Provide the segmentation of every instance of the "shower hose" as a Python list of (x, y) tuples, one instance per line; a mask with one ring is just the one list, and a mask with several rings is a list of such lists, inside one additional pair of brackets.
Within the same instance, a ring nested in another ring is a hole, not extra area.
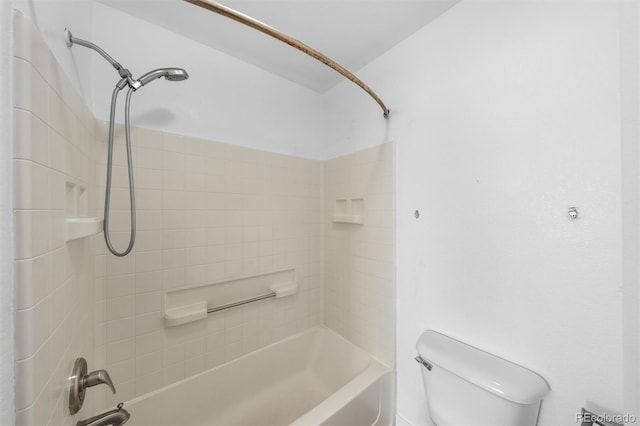
[(117, 83), (112, 95), (111, 102), (108, 141), (108, 150), (107, 169), (103, 228), (105, 241), (108, 249), (112, 254), (119, 257), (123, 257), (130, 253), (134, 245), (136, 234), (136, 213), (134, 183), (133, 169), (131, 149), (130, 126), (130, 107), (131, 95), (135, 89), (130, 87), (126, 95), (125, 108), (125, 133), (128, 173), (130, 209), (130, 238), (127, 248), (122, 252), (118, 252), (113, 246), (111, 241), (109, 228), (112, 178), (113, 160), (114, 131), (116, 103), (119, 92), (127, 85), (127, 79), (124, 78)]

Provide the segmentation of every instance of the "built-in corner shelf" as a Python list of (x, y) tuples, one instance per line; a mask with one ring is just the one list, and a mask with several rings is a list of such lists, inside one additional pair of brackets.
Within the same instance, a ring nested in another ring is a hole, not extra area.
[(363, 213), (364, 209), (364, 198), (346, 198), (342, 199), (336, 199), (334, 206), (333, 223), (343, 223), (363, 225), (364, 221)]
[(103, 223), (103, 219), (98, 217), (66, 217), (65, 222), (65, 241), (70, 241), (94, 235), (102, 231)]
[(87, 186), (72, 179), (66, 181), (65, 202), (65, 241), (69, 241), (87, 237), (101, 232), (103, 227), (103, 219), (99, 217), (91, 217), (87, 215), (88, 211), (88, 190)]
[(362, 215), (334, 215), (333, 218), (333, 222), (336, 223), (346, 223), (363, 225), (364, 224), (363, 217)]

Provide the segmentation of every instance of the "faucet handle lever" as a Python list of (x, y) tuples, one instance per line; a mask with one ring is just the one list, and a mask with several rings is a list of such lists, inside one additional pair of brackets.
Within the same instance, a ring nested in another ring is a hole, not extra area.
[(114, 394), (116, 393), (115, 387), (109, 374), (104, 370), (98, 370), (89, 373), (86, 360), (80, 357), (75, 360), (69, 382), (69, 411), (72, 415), (78, 412), (84, 403), (86, 389), (95, 385), (104, 384), (108, 385)]
[(92, 372), (91, 372), (84, 377), (82, 385), (85, 389), (86, 388), (101, 384), (107, 384), (115, 395), (116, 391), (112, 380), (110, 376), (106, 370), (97, 370)]

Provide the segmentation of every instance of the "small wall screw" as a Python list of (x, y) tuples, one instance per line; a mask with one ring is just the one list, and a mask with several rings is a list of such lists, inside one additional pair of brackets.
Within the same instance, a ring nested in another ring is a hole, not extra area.
[(417, 220), (420, 216), (420, 214), (419, 210), (415, 210), (414, 215)]
[(568, 211), (569, 217), (573, 220), (577, 219), (578, 217), (578, 211), (576, 207), (570, 207)]

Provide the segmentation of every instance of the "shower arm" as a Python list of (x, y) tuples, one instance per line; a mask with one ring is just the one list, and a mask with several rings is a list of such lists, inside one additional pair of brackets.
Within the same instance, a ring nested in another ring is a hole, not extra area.
[(386, 106), (376, 93), (357, 77), (352, 73), (327, 56), (296, 39), (287, 35), (264, 23), (249, 16), (216, 2), (212, 0), (184, 0), (184, 1), (208, 10), (243, 24), (270, 36), (308, 55), (330, 67), (349, 80), (361, 88), (375, 100), (378, 105), (382, 108), (384, 118), (388, 119), (391, 111)]
[(64, 33), (66, 46), (70, 48), (74, 43), (91, 49), (97, 52), (117, 70), (122, 79), (116, 84), (120, 89), (124, 89), (123, 80), (130, 87), (136, 91), (142, 85), (137, 81), (133, 80), (131, 72), (125, 68), (105, 51), (95, 44), (86, 40), (75, 37), (72, 34), (69, 30), (65, 28)]

